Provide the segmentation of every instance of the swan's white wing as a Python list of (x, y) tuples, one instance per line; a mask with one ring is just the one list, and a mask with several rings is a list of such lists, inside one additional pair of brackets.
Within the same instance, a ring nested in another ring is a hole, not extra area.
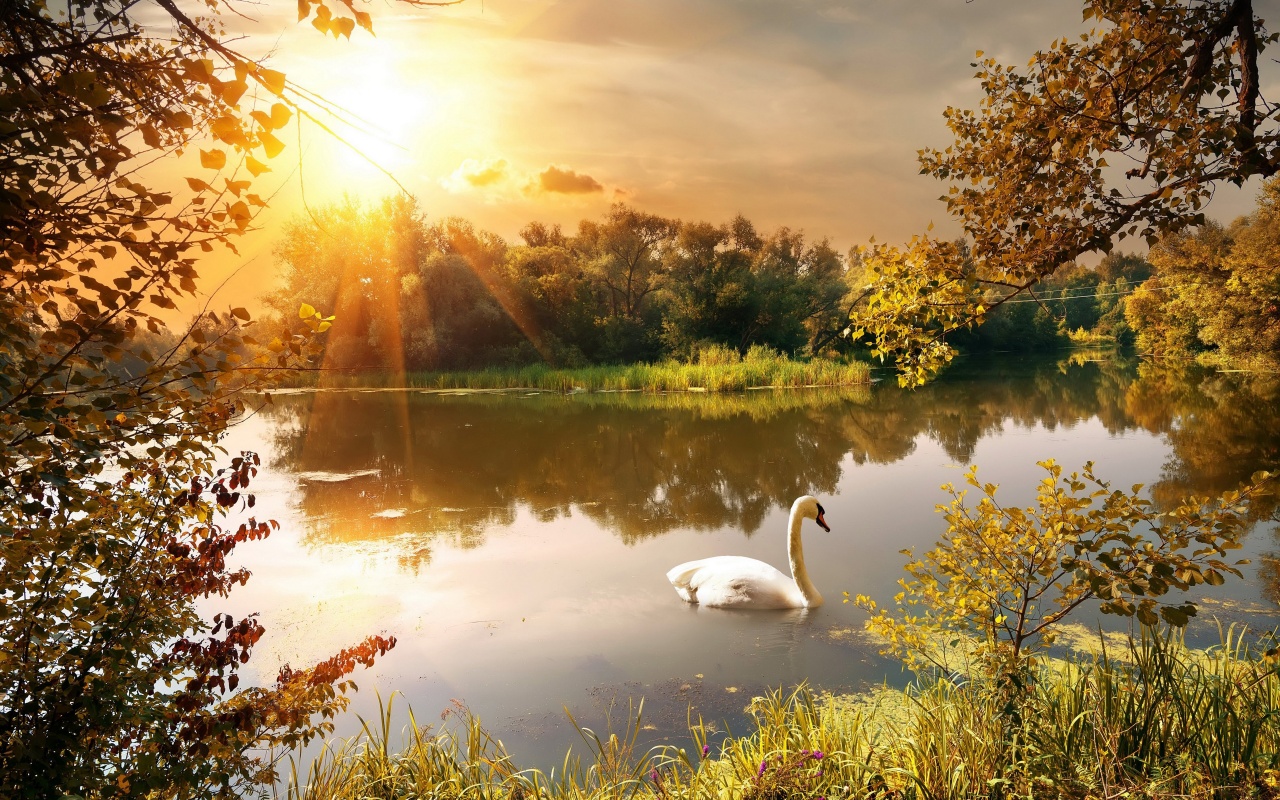
[(794, 581), (771, 565), (755, 559), (737, 556), (721, 556), (683, 563), (669, 571), (667, 577), (681, 597), (688, 602), (710, 607), (791, 608), (804, 606), (804, 601)]

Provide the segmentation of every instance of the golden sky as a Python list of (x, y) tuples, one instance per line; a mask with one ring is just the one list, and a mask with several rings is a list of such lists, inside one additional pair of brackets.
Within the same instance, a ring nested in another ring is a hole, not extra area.
[[(941, 114), (947, 105), (974, 107), (980, 95), (970, 64), (977, 49), (1019, 66), (1058, 36), (1082, 30), (1079, 2), (1038, 0), (793, 0), (471, 0), (450, 8), (415, 10), (391, 3), (369, 5), (377, 37), (357, 29), (349, 41), (325, 37), (296, 18), (295, 1), (236, 6), (254, 19), (226, 18), (243, 51), (262, 55), (296, 82), (361, 118), (363, 130), (340, 124), (336, 130), (390, 171), (431, 218), (462, 216), (511, 240), (529, 220), (563, 224), (568, 230), (620, 199), (651, 212), (720, 223), (741, 212), (765, 229), (787, 224), (843, 249), (871, 238), (895, 243), (923, 231), (932, 221), (943, 235), (959, 234), (938, 198), (945, 186), (918, 173), (916, 151), (949, 142)], [(244, 260), (219, 260), (222, 266), (253, 260), (231, 288), (265, 287), (274, 228), (308, 204), (319, 205), (350, 195), (371, 201), (400, 190), (349, 148), (305, 123), (286, 130), (287, 148), (262, 187), (279, 189), (261, 227), (241, 248)], [(1257, 186), (1223, 192), (1209, 212), (1226, 220), (1250, 209)]]

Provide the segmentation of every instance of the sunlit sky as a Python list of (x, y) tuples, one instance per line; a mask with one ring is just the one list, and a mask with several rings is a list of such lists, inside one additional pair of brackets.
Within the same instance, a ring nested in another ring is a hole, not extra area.
[[(335, 40), (296, 20), (296, 3), (271, 0), (261, 5), (236, 4), (251, 20), (225, 17), (240, 50), (268, 55), (270, 65), (364, 121), (355, 127), (330, 120), (342, 137), (394, 175), (432, 219), (459, 215), (514, 242), (518, 230), (531, 220), (562, 224), (569, 230), (620, 200), (655, 213), (722, 223), (740, 212), (767, 230), (784, 224), (830, 240), (840, 251), (873, 237), (880, 241), (903, 241), (933, 223), (946, 236), (960, 232), (937, 199), (945, 187), (918, 172), (917, 149), (949, 143), (941, 112), (949, 105), (973, 107), (981, 96), (970, 65), (977, 49), (1019, 66), (1056, 37), (1082, 31), (1079, 2), (924, 0), (898, 3), (844, 0), (473, 0), (448, 8), (417, 10), (392, 3), (371, 3), (376, 38), (358, 29), (349, 40)], [(242, 258), (220, 259), (210, 278), (248, 262), (229, 287), (236, 295), (270, 288), (271, 248), (283, 220), (347, 194), (370, 202), (401, 189), (351, 148), (306, 123), (286, 130), (288, 147), (260, 188), (278, 191), (261, 227), (241, 248)], [(1251, 209), (1257, 183), (1220, 192), (1209, 214), (1226, 220)]]

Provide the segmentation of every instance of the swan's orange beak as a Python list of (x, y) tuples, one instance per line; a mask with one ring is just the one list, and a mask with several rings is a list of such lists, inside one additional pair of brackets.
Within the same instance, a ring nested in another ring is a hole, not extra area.
[(830, 529), (828, 525), (825, 521), (824, 512), (820, 510), (816, 518), (817, 524), (826, 531), (830, 533)]

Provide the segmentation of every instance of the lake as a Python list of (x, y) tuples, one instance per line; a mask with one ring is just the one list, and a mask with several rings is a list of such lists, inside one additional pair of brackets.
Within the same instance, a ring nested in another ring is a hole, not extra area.
[[(981, 480), (999, 483), (1004, 502), (1027, 503), (1043, 473), (1035, 461), (1054, 457), (1069, 471), (1092, 459), (1099, 476), (1123, 488), (1143, 482), (1158, 502), (1232, 488), (1258, 469), (1280, 466), (1277, 376), (1219, 374), (1077, 355), (1055, 359), (962, 360), (934, 384), (912, 391), (898, 389), (889, 375), (872, 387), (681, 395), (486, 393), (362, 390), (287, 392), (234, 428), (226, 446), (263, 455), (255, 513), (283, 525), (267, 542), (245, 544), (236, 559), (255, 573), (248, 585), (205, 609), (242, 614), (257, 610), (266, 629), (246, 677), (269, 683), (282, 662), (306, 666), (371, 633), (394, 633), (399, 645), (371, 670), (358, 671), (353, 712), (375, 717), (378, 696), (397, 692), (398, 724), (410, 704), (420, 722), (434, 722), (458, 701), (473, 710), (523, 766), (554, 767), (577, 738), (564, 709), (596, 731), (625, 721), (629, 701), (644, 698), (647, 741), (683, 743), (689, 713), (734, 734), (749, 730), (743, 707), (766, 688), (806, 681), (820, 689), (849, 690), (908, 677), (861, 633), (865, 613), (840, 601), (843, 590), (891, 602), (908, 548), (928, 549), (946, 528), (934, 507), (945, 500), (940, 484), (963, 481), (965, 468), (977, 463)], [(786, 569), (785, 525), (791, 501), (808, 492), (824, 503), (831, 534), (806, 521), (803, 542), (812, 578), (828, 602), (815, 610), (749, 612), (702, 609), (681, 602), (664, 573), (682, 561), (714, 555), (747, 555)], [(1255, 508), (1259, 521), (1246, 540), (1244, 577), (1197, 594), (1204, 604), (1190, 638), (1216, 642), (1212, 618), (1271, 628), (1280, 593), (1274, 505)], [(353, 717), (340, 721), (339, 733), (358, 727)]]

